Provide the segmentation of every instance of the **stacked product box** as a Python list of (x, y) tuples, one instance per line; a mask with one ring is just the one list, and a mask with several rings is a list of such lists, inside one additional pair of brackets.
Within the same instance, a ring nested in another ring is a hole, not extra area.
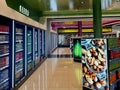
[(16, 54), (16, 61), (23, 58), (23, 52), (20, 52)]
[(118, 38), (109, 38), (108, 41), (108, 49), (111, 49), (118, 48)]
[(0, 45), (0, 54), (10, 53), (9, 52), (9, 46), (6, 44), (2, 45)]
[(0, 60), (0, 68), (4, 67), (9, 65), (9, 57), (8, 56), (6, 57), (1, 57)]
[(110, 74), (109, 78), (110, 86), (110, 90), (120, 90), (118, 89), (117, 89), (119, 85), (118, 84), (119, 80), (119, 76), (120, 62), (120, 38), (108, 38), (108, 52), (109, 66), (109, 70)]
[(0, 86), (0, 90), (9, 90), (9, 82), (6, 82), (1, 85)]
[(7, 41), (9, 40), (9, 36), (7, 35), (0, 35), (0, 42)]
[(7, 26), (0, 25), (0, 32), (9, 32), (9, 27)]

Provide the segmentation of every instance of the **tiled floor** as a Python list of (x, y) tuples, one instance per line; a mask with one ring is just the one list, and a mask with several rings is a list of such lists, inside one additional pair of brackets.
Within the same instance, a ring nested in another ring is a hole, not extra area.
[[(76, 62), (73, 61), (73, 58), (65, 57), (60, 58), (56, 57), (51, 58), (51, 57), (49, 58), (34, 72), (30, 77), (18, 90), (82, 90), (82, 79), (81, 81), (82, 76), (81, 65), (80, 63)], [(54, 53), (53, 51), (53, 55), (62, 54), (71, 54), (69, 48), (58, 48)]]

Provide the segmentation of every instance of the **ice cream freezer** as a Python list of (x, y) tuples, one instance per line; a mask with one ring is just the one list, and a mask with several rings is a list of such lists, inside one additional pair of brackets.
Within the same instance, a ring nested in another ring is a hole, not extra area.
[(120, 86), (119, 84), (120, 82), (120, 59), (120, 47), (119, 38), (106, 38), (108, 39), (102, 38), (78, 38), (74, 40), (73, 40), (75, 45), (74, 46), (73, 51), (74, 59), (79, 60), (82, 64), (82, 68), (83, 78), (82, 76), (83, 84), (83, 89), (88, 90), (119, 90)]

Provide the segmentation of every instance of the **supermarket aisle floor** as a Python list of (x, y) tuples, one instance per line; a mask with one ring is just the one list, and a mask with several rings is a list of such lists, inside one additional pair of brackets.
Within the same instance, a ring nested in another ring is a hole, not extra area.
[[(77, 62), (75, 62), (74, 63), (73, 58), (69, 57), (70, 55), (69, 56), (70, 52), (70, 49), (68, 48), (57, 48), (59, 49), (55, 49), (57, 50), (51, 54), (54, 56), (52, 56), (45, 61), (30, 77), (18, 90), (82, 90), (82, 80), (80, 80), (82, 77), (81, 64)], [(62, 56), (59, 55), (63, 54), (62, 55)]]

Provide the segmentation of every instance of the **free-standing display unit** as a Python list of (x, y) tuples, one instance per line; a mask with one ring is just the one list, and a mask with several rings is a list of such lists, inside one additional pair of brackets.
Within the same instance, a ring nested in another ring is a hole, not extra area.
[(83, 39), (81, 40), (82, 50), (82, 65), (83, 69), (82, 67), (83, 75), (83, 87), (85, 87), (91, 90), (108, 90), (109, 86), (108, 70), (108, 66), (107, 51), (107, 39)]
[(73, 53), (74, 61), (78, 61), (81, 62), (82, 53), (81, 42), (81, 38), (73, 38)]
[(82, 57), (81, 59), (82, 63), (83, 79), (83, 86), (85, 89), (86, 90), (94, 90), (92, 89), (99, 90), (119, 90), (120, 88), (120, 56), (120, 38), (109, 38), (105, 39), (101, 38), (103, 39), (81, 39), (82, 51)]

